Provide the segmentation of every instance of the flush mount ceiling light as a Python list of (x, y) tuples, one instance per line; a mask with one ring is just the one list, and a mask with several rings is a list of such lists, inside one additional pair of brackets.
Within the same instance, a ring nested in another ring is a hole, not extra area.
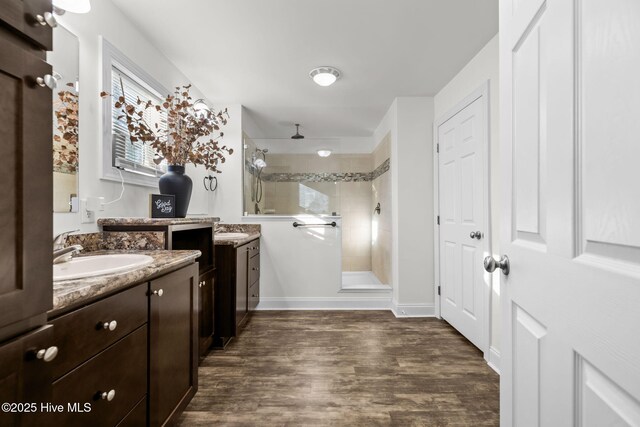
[(91, 9), (90, 0), (53, 0), (52, 3), (55, 9), (57, 14), (62, 15), (65, 11), (79, 14), (88, 13)]
[(199, 118), (203, 118), (207, 117), (210, 113), (210, 109), (203, 99), (197, 99), (193, 104), (193, 108), (195, 116)]
[(323, 66), (314, 69), (310, 71), (309, 75), (313, 80), (317, 84), (324, 87), (329, 86), (341, 77), (341, 72), (337, 69), (333, 67), (329, 66)]
[(317, 154), (321, 157), (325, 158), (330, 156), (332, 152), (331, 150), (327, 149), (319, 149), (318, 151), (317, 149)]
[(304, 139), (304, 136), (299, 133), (299, 128), (300, 124), (295, 124), (296, 128), (296, 134), (291, 137), (291, 139)]

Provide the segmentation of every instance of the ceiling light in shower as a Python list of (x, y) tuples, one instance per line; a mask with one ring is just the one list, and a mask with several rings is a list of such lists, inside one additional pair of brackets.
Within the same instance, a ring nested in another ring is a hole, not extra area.
[(319, 149), (318, 151), (317, 149), (317, 154), (321, 157), (325, 158), (330, 156), (332, 152), (331, 150), (327, 149)]
[(291, 139), (304, 139), (304, 136), (299, 133), (299, 128), (300, 124), (295, 124), (296, 128), (296, 134), (291, 137)]
[(336, 81), (341, 77), (341, 72), (337, 69), (333, 67), (329, 66), (321, 66), (323, 67), (318, 67), (310, 71), (309, 75), (313, 80), (317, 84), (324, 87), (332, 85)]
[[(53, 0), (52, 3), (56, 9), (79, 14), (88, 13), (91, 9), (90, 0)], [(61, 12), (57, 14), (62, 14)]]

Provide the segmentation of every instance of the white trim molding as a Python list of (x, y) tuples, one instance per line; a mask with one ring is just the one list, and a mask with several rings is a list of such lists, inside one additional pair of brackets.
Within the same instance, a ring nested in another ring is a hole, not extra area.
[(390, 310), (391, 298), (386, 297), (343, 298), (309, 297), (261, 297), (257, 310)]
[(488, 353), (485, 353), (485, 359), (487, 363), (496, 373), (500, 374), (500, 351), (494, 347), (490, 346)]
[(391, 310), (396, 318), (421, 317), (435, 317), (435, 306), (433, 303), (425, 304), (398, 304), (397, 301), (391, 301)]

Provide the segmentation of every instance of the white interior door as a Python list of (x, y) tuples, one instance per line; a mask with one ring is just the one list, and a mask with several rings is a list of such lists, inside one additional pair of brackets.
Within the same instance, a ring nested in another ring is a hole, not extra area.
[(488, 300), (482, 264), (489, 234), (487, 229), (488, 219), (486, 213), (487, 185), (485, 181), (486, 169), (487, 120), (486, 105), (487, 90), (484, 88), (468, 98), (443, 121), (436, 123), (439, 147), (438, 164), (439, 175), (438, 184), (440, 224), (439, 231), (439, 264), (441, 293), (440, 302), (441, 316), (484, 352), (488, 349), (488, 331), (486, 325)]
[(501, 248), (511, 260), (511, 274), (502, 277), (503, 332), (501, 370), (501, 426), (640, 426), (640, 166), (640, 0), (505, 0), (500, 2), (501, 102), (501, 164), (505, 198)]

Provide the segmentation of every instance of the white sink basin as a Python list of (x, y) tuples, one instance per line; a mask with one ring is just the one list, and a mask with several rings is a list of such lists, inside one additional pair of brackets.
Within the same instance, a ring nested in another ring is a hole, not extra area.
[(153, 258), (149, 256), (140, 254), (111, 254), (109, 255), (103, 255), (89, 256), (74, 258), (71, 261), (59, 264), (54, 264), (53, 269), (53, 281), (76, 279), (123, 272), (145, 266), (153, 262)]
[(226, 233), (217, 233), (213, 236), (218, 239), (227, 240), (241, 239), (246, 238), (250, 235), (246, 233), (237, 233), (230, 232)]

